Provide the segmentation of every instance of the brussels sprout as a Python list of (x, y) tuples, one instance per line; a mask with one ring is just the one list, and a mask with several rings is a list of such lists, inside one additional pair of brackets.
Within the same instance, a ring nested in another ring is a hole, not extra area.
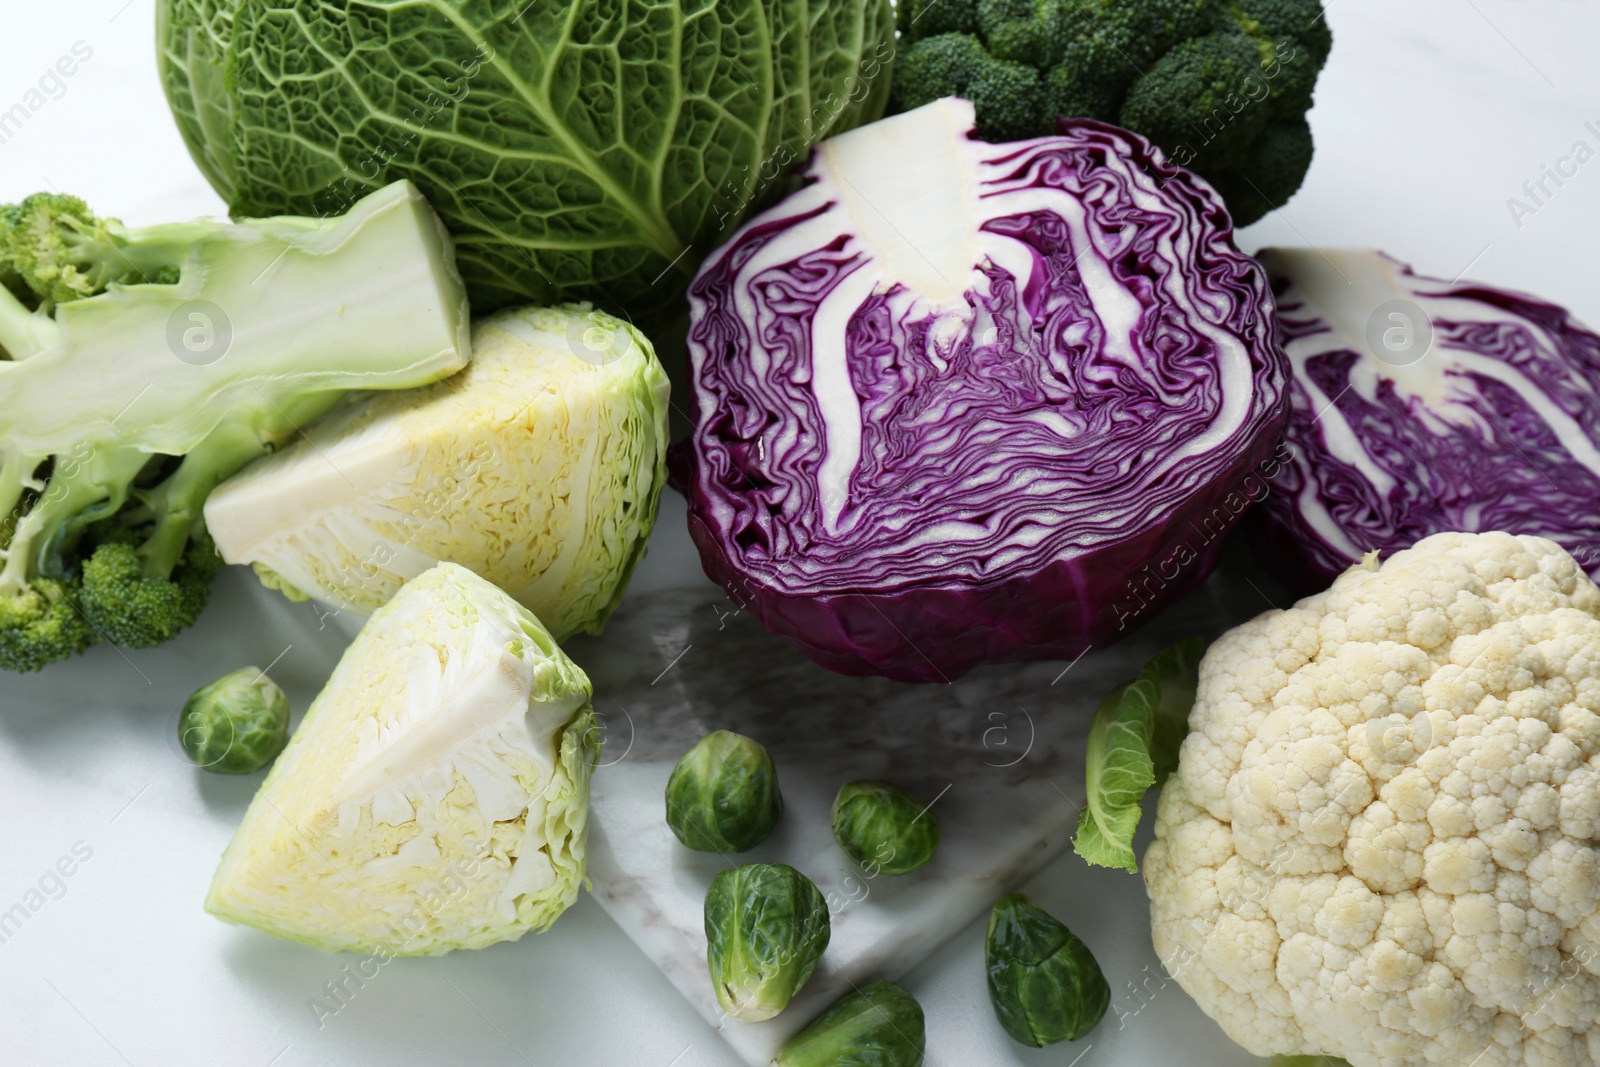
[(878, 981), (843, 997), (785, 1045), (773, 1063), (778, 1067), (921, 1067), (926, 1045), (924, 1015), (919, 1003), (901, 987), (889, 981)]
[(996, 903), (989, 922), (986, 945), (986, 965), (990, 998), (997, 1018), (1012, 1038), (1026, 1046), (1037, 1047), (1083, 1037), (1101, 1020), (1109, 1004), (1110, 989), (1090, 950), (1063, 924), (1020, 894), (1009, 894)]
[(784, 811), (775, 766), (768, 752), (753, 739), (723, 729), (705, 736), (677, 762), (666, 786), (666, 819), (675, 836), (686, 846), (697, 851), (744, 852), (756, 846), (770, 835)]
[(846, 783), (840, 790), (833, 804), (831, 818), (834, 836), (846, 853), (859, 865), (876, 873), (899, 876), (917, 870), (932, 859), (940, 841), (940, 824), (928, 808), (904, 791), (887, 782), (864, 780)]
[(228, 674), (200, 688), (186, 701), (179, 723), (179, 740), (188, 758), (199, 767), (216, 773), (241, 774), (255, 772), (274, 760), (284, 748), (288, 737), (289, 705), (283, 692), (259, 668), (247, 667)]
[(824, 896), (804, 874), (786, 865), (756, 863), (721, 872), (712, 882), (705, 897), (704, 916), (709, 971), (720, 1005), (732, 1017), (747, 1021), (763, 1021), (778, 1015), (810, 977), (832, 934)]

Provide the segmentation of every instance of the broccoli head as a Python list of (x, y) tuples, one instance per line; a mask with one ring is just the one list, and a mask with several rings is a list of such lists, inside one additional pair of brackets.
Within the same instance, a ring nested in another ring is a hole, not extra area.
[(203, 504), (213, 488), (250, 461), (283, 445), (353, 389), (412, 389), (460, 370), (467, 357), (467, 306), (446, 233), (414, 187), (399, 182), (360, 201), (343, 217), (196, 222), (136, 229), (96, 216), (77, 198), (45, 193), (0, 210), (0, 669), (36, 670), (101, 640), (133, 649), (160, 644), (196, 621), (221, 561), (204, 529)]
[(1058, 118), (1087, 117), (1113, 123), (1147, 136), (1175, 162), (1204, 176), (1226, 200), (1236, 224), (1248, 224), (1284, 202), (1298, 189), (1311, 162), (1312, 140), (1305, 118), (1318, 76), (1332, 46), (1320, 0), (902, 0), (898, 7), (902, 47), (895, 66), (892, 107), (904, 111), (953, 94), (973, 101), (980, 135), (995, 142), (1053, 134)]

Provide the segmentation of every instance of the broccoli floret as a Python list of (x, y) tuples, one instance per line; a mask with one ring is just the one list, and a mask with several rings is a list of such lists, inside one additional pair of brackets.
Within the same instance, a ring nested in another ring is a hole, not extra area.
[(895, 91), (903, 110), (951, 95), (962, 95), (973, 77), (986, 66), (995, 62), (985, 51), (977, 38), (968, 33), (948, 32), (922, 40), (904, 56), (899, 57), (895, 66)]
[(1198, 171), (1210, 162), (1213, 169), (1232, 169), (1232, 162), (1249, 157), (1252, 145), (1269, 122), (1267, 108), (1253, 104), (1240, 90), (1254, 79), (1264, 87), (1257, 91), (1265, 100), (1266, 84), (1258, 72), (1259, 54), (1253, 40), (1241, 34), (1214, 33), (1181, 42), (1165, 54), (1128, 91), (1117, 123), (1141, 133), (1173, 154), (1180, 165), (1192, 163)]
[(40, 578), (15, 595), (0, 594), (0, 669), (15, 671), (32, 671), (83, 650), (94, 640), (93, 632), (72, 598), (70, 588), (66, 583)]
[(986, 114), (989, 128), (998, 140), (1020, 140), (1030, 136), (1036, 116), (1042, 107), (1043, 89), (1040, 76), (1035, 69), (1020, 63), (993, 61), (970, 82), (964, 95)]
[(999, 140), (1026, 137), (1040, 115), (1042, 88), (1038, 71), (1023, 64), (995, 59), (972, 34), (946, 33), (920, 42), (897, 66), (897, 83), (923, 102), (954, 95), (972, 99), (987, 117), (987, 127)]
[(968, 34), (978, 32), (978, 0), (901, 0), (896, 7), (897, 20), (900, 33), (909, 39), (919, 40), (950, 33)]
[(1059, 58), (1059, 27), (1052, 19), (1052, 9), (1039, 0), (979, 0), (977, 32), (990, 55), (997, 59), (1024, 64), (1043, 70)]
[(352, 389), (411, 388), (445, 377), (465, 364), (467, 307), (443, 229), (413, 186), (401, 182), (361, 200), (344, 218), (205, 221), (135, 230), (94, 217), (78, 199), (40, 194), (0, 213), (0, 668), (32, 671), (102, 640), (133, 648), (157, 645), (196, 621), (221, 562), (204, 531), (203, 504), (212, 489), (251, 460), (278, 448)]
[(209, 542), (203, 541), (190, 547), (180, 564), (166, 576), (149, 576), (135, 545), (114, 542), (100, 545), (83, 564), (79, 601), (84, 618), (97, 637), (123, 647), (146, 648), (164, 643), (195, 622), (207, 603), (211, 579), (223, 563)]
[(0, 289), (4, 289), (8, 296), (20, 302), (33, 303), (32, 293), (4, 250), (9, 240), (10, 229), (9, 210), (0, 208)]
[(1269, 126), (1254, 147), (1253, 167), (1246, 172), (1223, 169), (1214, 171), (1209, 177), (1235, 214), (1259, 217), (1282, 205), (1299, 185), (1312, 160), (1313, 142), (1309, 125), (1302, 119), (1291, 123), (1275, 123)]
[(973, 100), (980, 135), (993, 141), (1052, 134), (1059, 118), (1087, 117), (1117, 124), (1150, 138), (1174, 160), (1208, 178), (1227, 201), (1236, 224), (1249, 224), (1286, 200), (1300, 185), (1312, 158), (1305, 116), (1332, 43), (1319, 0), (917, 0), (901, 4), (902, 53), (895, 68), (892, 105), (904, 111), (950, 94)]
[(118, 220), (97, 218), (80, 198), (56, 193), (40, 193), (0, 209), (0, 258), (6, 262), (10, 275), (39, 301), (62, 303), (103, 293), (111, 284), (176, 283), (185, 249), (181, 233), (173, 234), (174, 240), (153, 240), (151, 234), (134, 237)]
[(1229, 7), (1237, 24), (1254, 23), (1246, 28), (1254, 35), (1274, 40), (1288, 38), (1308, 48), (1313, 67), (1318, 68), (1325, 64), (1331, 51), (1332, 37), (1320, 0), (1238, 0)]

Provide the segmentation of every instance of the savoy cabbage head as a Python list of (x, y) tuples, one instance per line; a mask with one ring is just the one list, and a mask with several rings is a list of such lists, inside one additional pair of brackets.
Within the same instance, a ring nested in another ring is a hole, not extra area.
[(679, 297), (701, 258), (741, 222), (754, 198), (820, 139), (881, 116), (888, 92), (894, 17), (888, 0), (851, 0), (823, 5), (796, 0), (158, 0), (158, 38), (162, 81), (183, 136), (200, 167), (237, 216), (339, 213), (366, 192), (403, 177), (419, 186), (455, 235), (459, 263), (476, 311), (514, 303), (603, 298), (644, 314)]

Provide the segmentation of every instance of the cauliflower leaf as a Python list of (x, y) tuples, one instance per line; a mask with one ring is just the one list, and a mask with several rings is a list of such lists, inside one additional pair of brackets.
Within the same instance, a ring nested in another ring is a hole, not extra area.
[(1073, 842), (1074, 850), (1090, 864), (1138, 871), (1132, 841), (1142, 814), (1141, 803), (1148, 789), (1163, 782), (1175, 767), (1197, 683), (1196, 671), (1205, 646), (1202, 638), (1191, 637), (1157, 654), (1143, 669), (1138, 679), (1115, 688), (1098, 706), (1087, 738), (1086, 773), (1087, 798)]

